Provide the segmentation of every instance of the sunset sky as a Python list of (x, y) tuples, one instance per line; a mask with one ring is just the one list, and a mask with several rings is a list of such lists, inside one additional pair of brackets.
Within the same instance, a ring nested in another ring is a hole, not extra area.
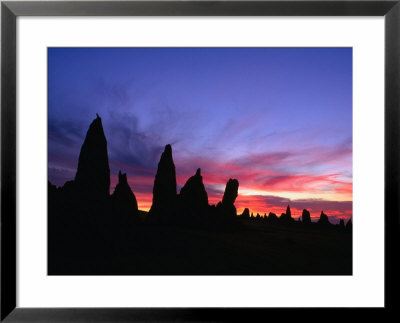
[(312, 217), (317, 218), (322, 209), (335, 224), (340, 218), (349, 219), (352, 214), (352, 48), (346, 48), (75, 48), (48, 48), (48, 158), (49, 180), (58, 186), (74, 178), (80, 149), (89, 126), (98, 113), (102, 119), (107, 140), (111, 175), (111, 194), (116, 184), (118, 171), (126, 172), (140, 209), (147, 210), (151, 207), (153, 184), (158, 162), (165, 145), (171, 144), (176, 168), (178, 192), (188, 178), (200, 167), (211, 205), (221, 200), (226, 183), (230, 177), (239, 180), (239, 195), (235, 204), (240, 214), (246, 206), (255, 214), (274, 212), (280, 215), (290, 204), (293, 218), (300, 216), (303, 208), (309, 209)]

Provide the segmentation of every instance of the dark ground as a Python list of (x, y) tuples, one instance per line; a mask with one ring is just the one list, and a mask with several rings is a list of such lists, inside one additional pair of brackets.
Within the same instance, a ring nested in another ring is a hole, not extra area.
[(209, 230), (171, 226), (162, 226), (139, 224), (119, 227), (116, 235), (115, 229), (87, 232), (81, 232), (62, 224), (58, 228), (52, 227), (49, 231), (48, 275), (55, 275), (352, 275), (352, 234), (339, 229), (338, 227), (322, 228), (314, 224), (306, 226), (296, 222), (290, 225), (242, 222), (239, 228), (224, 230)]

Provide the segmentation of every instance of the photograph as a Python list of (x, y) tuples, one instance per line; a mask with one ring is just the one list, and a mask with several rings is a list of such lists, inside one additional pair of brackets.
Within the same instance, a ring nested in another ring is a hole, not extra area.
[(353, 275), (353, 267), (353, 218), (353, 47), (47, 47), (47, 275), (79, 275)]

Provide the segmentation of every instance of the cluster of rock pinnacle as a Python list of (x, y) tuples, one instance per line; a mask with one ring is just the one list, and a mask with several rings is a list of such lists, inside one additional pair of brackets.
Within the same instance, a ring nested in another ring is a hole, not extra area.
[[(74, 180), (65, 183), (63, 187), (58, 189), (49, 182), (49, 208), (51, 200), (54, 205), (61, 201), (71, 207), (75, 207), (84, 212), (103, 212), (108, 210), (122, 218), (136, 219), (139, 213), (137, 200), (128, 183), (126, 174), (119, 172), (118, 181), (113, 193), (109, 195), (110, 185), (110, 172), (107, 148), (107, 141), (103, 129), (101, 119), (98, 115), (90, 125), (80, 152), (77, 171)], [(222, 201), (215, 206), (208, 203), (208, 196), (204, 186), (200, 167), (187, 181), (178, 194), (177, 187), (175, 167), (172, 154), (172, 146), (167, 144), (161, 156), (154, 181), (152, 205), (147, 217), (148, 223), (167, 224), (178, 223), (190, 225), (206, 225), (211, 222), (218, 223), (228, 223), (237, 218), (237, 212), (234, 204), (238, 194), (239, 183), (237, 179), (228, 179)], [(279, 218), (273, 213), (266, 214), (262, 217), (258, 214), (254, 217), (246, 207), (240, 218), (286, 223), (294, 222), (288, 205), (286, 212), (281, 214)], [(321, 212), (318, 224), (329, 227), (330, 223), (327, 215)], [(311, 224), (310, 212), (304, 209), (302, 215), (302, 224)], [(345, 225), (343, 219), (338, 226), (351, 228), (351, 220)]]
[[(74, 180), (68, 182), (62, 187), (58, 189), (49, 182), (49, 200), (56, 195), (62, 196), (64, 201), (67, 199), (69, 205), (77, 205), (83, 211), (99, 212), (109, 209), (114, 214), (134, 218), (138, 216), (138, 202), (128, 183), (126, 174), (119, 172), (118, 181), (113, 193), (109, 195), (110, 185), (110, 172), (107, 149), (107, 142), (103, 129), (101, 118), (97, 115), (89, 128), (80, 152), (77, 171)], [(208, 196), (204, 186), (200, 168), (186, 182), (178, 195), (175, 168), (172, 155), (172, 146), (167, 144), (161, 156), (154, 181), (152, 206), (148, 214), (147, 220), (151, 223), (165, 224), (178, 222), (187, 224), (206, 223), (214, 217), (222, 221), (236, 218), (237, 214), (234, 203), (238, 193), (239, 182), (235, 179), (229, 179), (221, 202), (216, 206), (209, 206), (208, 201)]]

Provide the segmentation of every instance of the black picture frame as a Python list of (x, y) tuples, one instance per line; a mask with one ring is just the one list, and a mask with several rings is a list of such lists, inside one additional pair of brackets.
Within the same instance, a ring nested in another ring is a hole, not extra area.
[[(243, 308), (230, 309), (226, 308), (112, 308), (74, 308), (51, 309), (47, 308), (16, 308), (16, 273), (16, 80), (16, 20), (18, 16), (259, 16), (384, 16), (385, 24), (385, 217), (385, 305), (383, 309), (367, 310), (368, 316), (372, 318), (380, 316), (384, 312), (396, 310), (398, 300), (395, 293), (399, 283), (396, 261), (398, 257), (399, 235), (399, 217), (400, 143), (399, 139), (400, 99), (400, 0), (390, 1), (338, 1), (326, 0), (304, 1), (275, 1), (264, 0), (260, 1), (89, 1), (67, 2), (47, 1), (39, 1), (1, 1), (1, 267), (0, 320), (7, 322), (80, 322), (177, 321), (247, 321), (265, 316), (267, 309)], [(283, 319), (288, 315), (292, 316), (294, 311), (304, 313), (304, 309), (274, 308), (267, 311), (273, 311)], [(326, 309), (330, 317), (343, 318), (343, 314), (336, 309)]]

